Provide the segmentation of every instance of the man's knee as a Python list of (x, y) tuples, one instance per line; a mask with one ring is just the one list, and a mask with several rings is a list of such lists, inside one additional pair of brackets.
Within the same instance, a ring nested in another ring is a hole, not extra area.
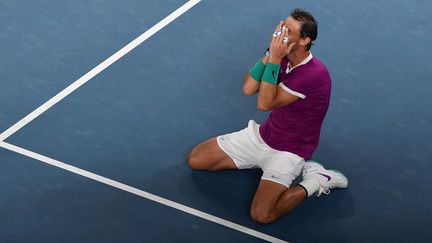
[(255, 221), (259, 223), (266, 224), (273, 222), (276, 218), (275, 219), (273, 212), (272, 213), (271, 209), (266, 209), (261, 207), (260, 208), (258, 204), (257, 206), (252, 206), (250, 214), (251, 214), (251, 218)]
[(199, 158), (199, 154), (196, 147), (190, 151), (188, 155), (187, 162), (190, 168), (196, 170), (203, 169), (201, 168), (200, 167)]

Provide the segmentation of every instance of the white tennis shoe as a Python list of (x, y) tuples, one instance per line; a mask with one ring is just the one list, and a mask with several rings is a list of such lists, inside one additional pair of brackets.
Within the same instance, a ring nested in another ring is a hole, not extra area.
[(347, 188), (348, 184), (348, 180), (346, 176), (340, 172), (335, 170), (327, 170), (320, 164), (314, 161), (305, 162), (302, 173), (303, 180), (314, 179), (318, 180), (320, 186), (318, 192), (317, 190), (316, 196), (319, 197), (322, 193), (326, 194), (326, 195), (330, 193), (330, 189), (339, 188)]

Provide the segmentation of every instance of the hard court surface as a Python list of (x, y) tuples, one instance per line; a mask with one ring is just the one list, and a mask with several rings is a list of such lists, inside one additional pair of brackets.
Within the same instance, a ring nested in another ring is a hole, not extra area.
[[(400, 0), (360, 1), (325, 0), (308, 2), (300, 1), (193, 0), (57, 1), (0, 1), (0, 80), (2, 94), (0, 98), (0, 242), (238, 242), (284, 241), (295, 242), (430, 242), (432, 238), (432, 180), (430, 174), (432, 167), (432, 73), (429, 59), (432, 54), (432, 4), (425, 0), (404, 1)], [(350, 181), (349, 188), (308, 200), (292, 213), (269, 225), (256, 224), (249, 216), (250, 204), (261, 175), (260, 171), (227, 171), (212, 173), (191, 171), (186, 164), (187, 153), (193, 146), (207, 138), (245, 128), (249, 119), (262, 123), (269, 114), (256, 110), (256, 97), (244, 97), (241, 89), (244, 75), (266, 49), (275, 25), (297, 7), (310, 11), (319, 20), (319, 35), (311, 52), (327, 65), (333, 81), (331, 105), (322, 129), (320, 144), (312, 159), (345, 173)]]

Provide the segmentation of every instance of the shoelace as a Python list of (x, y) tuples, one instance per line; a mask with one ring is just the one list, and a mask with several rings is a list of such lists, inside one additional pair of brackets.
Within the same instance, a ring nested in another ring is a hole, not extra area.
[(329, 191), (331, 190), (327, 189), (320, 187), (319, 192), (318, 190), (317, 197), (318, 197), (323, 193), (327, 195), (331, 192)]
[[(307, 174), (312, 173), (319, 171), (318, 169), (312, 169), (312, 166), (305, 166), (303, 169), (305, 173), (303, 175), (304, 178)], [(320, 186), (319, 190), (316, 195), (316, 197), (318, 197), (323, 193), (327, 195), (330, 194), (330, 190), (328, 188), (324, 188)]]

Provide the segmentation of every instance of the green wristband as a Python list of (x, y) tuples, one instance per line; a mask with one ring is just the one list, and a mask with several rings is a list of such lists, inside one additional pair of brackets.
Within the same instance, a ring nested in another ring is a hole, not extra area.
[(277, 80), (279, 73), (281, 65), (277, 64), (267, 63), (266, 67), (262, 76), (262, 81), (272, 84), (277, 84)]
[(255, 81), (260, 82), (266, 66), (260, 59), (255, 65), (254, 67), (250, 69), (249, 73), (250, 75)]

